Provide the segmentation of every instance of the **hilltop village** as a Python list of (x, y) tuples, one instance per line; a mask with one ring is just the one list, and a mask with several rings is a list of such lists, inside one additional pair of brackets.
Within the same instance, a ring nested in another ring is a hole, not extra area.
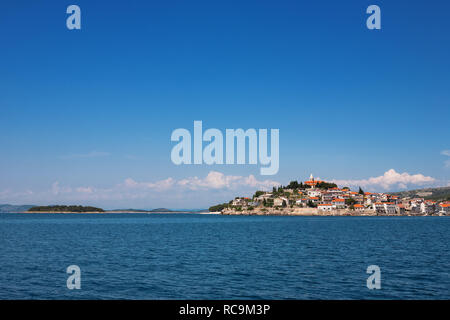
[(272, 192), (257, 191), (252, 198), (244, 197), (237, 197), (229, 202), (211, 207), (209, 211), (215, 211), (225, 215), (348, 215), (353, 216), (400, 215), (450, 215), (450, 201), (437, 202), (420, 198), (401, 197), (384, 193), (378, 193), (364, 192), (360, 187), (358, 191), (353, 191), (347, 187), (339, 188), (336, 184), (315, 179), (312, 174), (309, 180), (302, 182), (292, 181), (286, 186), (274, 187)]

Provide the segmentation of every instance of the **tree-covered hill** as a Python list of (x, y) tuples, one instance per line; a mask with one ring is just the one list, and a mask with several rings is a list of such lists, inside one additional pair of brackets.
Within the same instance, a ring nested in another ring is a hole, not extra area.
[(401, 197), (408, 197), (413, 198), (418, 197), (437, 201), (450, 200), (450, 187), (441, 187), (437, 188), (429, 188), (412, 190), (393, 193), (391, 194), (395, 195), (399, 195)]

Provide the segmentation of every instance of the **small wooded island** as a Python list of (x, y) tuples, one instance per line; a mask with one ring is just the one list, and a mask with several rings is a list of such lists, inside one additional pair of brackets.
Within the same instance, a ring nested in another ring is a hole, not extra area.
[(96, 213), (105, 212), (103, 209), (95, 207), (90, 206), (72, 205), (54, 205), (50, 206), (36, 206), (29, 209), (26, 211), (28, 212), (57, 213)]

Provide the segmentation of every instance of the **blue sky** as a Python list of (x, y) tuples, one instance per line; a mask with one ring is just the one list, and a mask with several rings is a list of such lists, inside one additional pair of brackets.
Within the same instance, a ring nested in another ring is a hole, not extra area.
[[(277, 182), (284, 184), (294, 179), (306, 179), (311, 172), (322, 178), (359, 185), (374, 191), (396, 190), (431, 185), (448, 185), (450, 178), (450, 60), (449, 2), (444, 1), (104, 1), (16, 1), (0, 4), (0, 119), (0, 203), (73, 203), (98, 205), (106, 208), (121, 207), (152, 208), (156, 207), (187, 208), (205, 207)], [(276, 176), (260, 176), (258, 165), (175, 165), (170, 161), (171, 133), (176, 128), (193, 129), (193, 120), (202, 120), (204, 128), (278, 128), (280, 132), (280, 170)], [(367, 30), (365, 10), (371, 3), (381, 7), (382, 30)], [(67, 30), (66, 9), (72, 3), (81, 7), (81, 30)]]

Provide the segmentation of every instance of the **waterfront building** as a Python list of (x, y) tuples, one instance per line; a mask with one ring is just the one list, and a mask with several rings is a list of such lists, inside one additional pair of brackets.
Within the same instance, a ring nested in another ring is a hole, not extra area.
[(332, 202), (333, 206), (335, 206), (337, 208), (344, 208), (345, 206), (345, 200), (343, 199), (334, 199)]
[(320, 211), (331, 211), (333, 208), (332, 204), (318, 204), (318, 206), (317, 206)]
[(385, 213), (390, 215), (398, 213), (397, 212), (397, 205), (392, 202), (385, 202), (384, 204), (383, 202)]
[(381, 202), (376, 202), (371, 206), (373, 206), (373, 210), (378, 214), (384, 214), (385, 212), (385, 208), (383, 203)]
[(296, 205), (300, 205), (303, 206), (307, 204), (308, 200), (306, 198), (302, 198), (296, 201)]
[(397, 214), (402, 215), (404, 215), (406, 212), (405, 207), (401, 202), (399, 205), (398, 203), (396, 207), (397, 213)]
[(426, 214), (433, 214), (436, 210), (435, 202), (430, 200), (426, 200), (420, 204), (420, 207), (421, 213)]
[(440, 208), (439, 213), (441, 215), (450, 215), (450, 203), (443, 203), (439, 204), (439, 210)]

